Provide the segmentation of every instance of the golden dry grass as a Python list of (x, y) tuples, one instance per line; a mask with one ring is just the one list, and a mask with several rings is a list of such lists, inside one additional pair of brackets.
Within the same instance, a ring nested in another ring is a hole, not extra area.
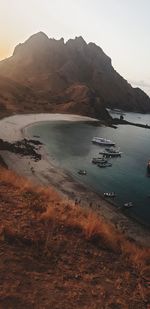
[[(34, 299), (35, 304), (35, 308), (75, 308), (110, 308), (128, 308), (128, 302), (131, 302), (131, 308), (146, 308), (149, 300), (147, 284), (148, 286), (150, 271), (149, 267), (150, 253), (149, 249), (139, 247), (125, 238), (125, 235), (119, 233), (113, 225), (106, 222), (97, 213), (79, 205), (68, 199), (63, 199), (52, 187), (33, 186), (32, 183), (25, 179), (8, 170), (0, 169), (0, 241), (1, 261), (0, 270), (3, 276), (0, 280), (0, 286), (5, 282), (0, 303), (1, 308), (17, 308), (15, 298), (21, 308), (28, 308)], [(39, 297), (39, 302), (37, 305), (37, 290)], [(12, 291), (8, 294), (8, 290)]]
[[(2, 182), (5, 182), (9, 185), (15, 186), (18, 191), (22, 194), (25, 192), (37, 194), (39, 201), (41, 197), (41, 202), (39, 208), (41, 211), (40, 220), (46, 223), (49, 221), (55, 222), (74, 229), (79, 229), (82, 233), (86, 240), (92, 240), (97, 239), (97, 243), (102, 242), (107, 248), (119, 253), (122, 254), (125, 259), (129, 259), (135, 267), (136, 266), (141, 272), (145, 272), (145, 268), (149, 270), (148, 262), (150, 261), (150, 249), (146, 248), (142, 248), (135, 243), (131, 242), (126, 239), (125, 235), (119, 233), (113, 225), (104, 221), (98, 214), (93, 211), (89, 209), (82, 208), (82, 205), (77, 205), (70, 200), (66, 199), (62, 199), (60, 195), (51, 187), (34, 186), (31, 182), (27, 180), (23, 177), (18, 176), (10, 170), (0, 169), (0, 178)], [(34, 208), (34, 203), (32, 205)]]

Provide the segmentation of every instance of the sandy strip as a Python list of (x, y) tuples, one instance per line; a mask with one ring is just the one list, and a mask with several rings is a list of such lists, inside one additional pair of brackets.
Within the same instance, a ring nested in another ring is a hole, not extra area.
[(97, 121), (99, 120), (93, 118), (82, 116), (70, 114), (28, 114), (26, 115), (16, 115), (8, 117), (5, 118), (0, 121), (0, 138), (10, 142), (14, 142), (23, 138), (22, 131), (23, 128), (37, 122), (50, 121), (62, 121), (60, 120), (69, 121)]
[[(150, 231), (145, 228), (124, 214), (121, 210), (105, 200), (99, 195), (93, 192), (83, 184), (76, 181), (74, 179), (68, 172), (56, 167), (55, 161), (49, 159), (46, 154), (44, 149), (41, 147), (39, 151), (43, 157), (40, 161), (36, 162), (29, 157), (23, 157), (7, 151), (1, 151), (0, 153), (5, 161), (9, 168), (37, 183), (47, 185), (51, 184), (53, 186), (67, 198), (73, 200), (77, 199), (81, 201), (82, 206), (91, 207), (103, 217), (115, 225), (118, 230), (120, 230), (127, 235), (130, 239), (135, 240), (139, 243), (146, 246), (150, 246)], [(24, 128), (27, 126), (37, 122), (44, 121), (66, 120), (67, 121), (95, 121), (95, 119), (81, 116), (61, 114), (43, 114), (33, 115), (17, 115), (5, 118), (0, 121), (0, 138), (12, 142), (22, 139), (24, 136)], [(32, 166), (34, 169), (34, 174), (31, 170)]]

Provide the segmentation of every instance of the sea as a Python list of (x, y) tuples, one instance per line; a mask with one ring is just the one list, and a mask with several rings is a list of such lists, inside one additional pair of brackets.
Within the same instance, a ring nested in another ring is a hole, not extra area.
[[(103, 126), (99, 126), (98, 123), (91, 122), (53, 121), (37, 123), (27, 128), (27, 134), (31, 137), (40, 140), (45, 146), (46, 152), (50, 158), (57, 167), (62, 168), (68, 172), (77, 180), (81, 182), (90, 189), (100, 194), (107, 192), (115, 192), (117, 196), (114, 201), (116, 207), (120, 207), (124, 209), (123, 205), (128, 202), (133, 201), (133, 207), (129, 209), (124, 210), (128, 216), (132, 217), (148, 227), (150, 227), (150, 177), (147, 177), (147, 163), (150, 158), (150, 129), (143, 128), (130, 125), (119, 125), (115, 128)], [(105, 168), (100, 168), (96, 165), (92, 163), (92, 158), (100, 156), (99, 152), (105, 149), (103, 146), (96, 145), (91, 142), (94, 136), (102, 137), (110, 139), (116, 143), (116, 147), (123, 152), (121, 157), (109, 159), (113, 166)], [(150, 125), (150, 114), (129, 113), (125, 113), (124, 119), (132, 122), (146, 124)], [(78, 172), (81, 168), (87, 171), (87, 175), (79, 175)], [(120, 115), (113, 112), (111, 115), (115, 118), (120, 117)]]

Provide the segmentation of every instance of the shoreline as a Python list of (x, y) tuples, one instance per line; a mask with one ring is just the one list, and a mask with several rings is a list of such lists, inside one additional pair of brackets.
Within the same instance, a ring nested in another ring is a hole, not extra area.
[[(39, 114), (20, 114), (7, 117), (3, 118), (0, 122), (0, 138), (10, 142), (14, 142), (22, 139), (23, 138), (22, 133), (23, 128), (36, 123), (48, 121), (58, 121), (62, 120), (67, 121), (92, 121), (94, 122), (99, 121), (98, 119), (82, 116), (71, 114), (63, 114), (55, 113), (57, 114), (49, 113), (41, 113)], [(11, 123), (11, 127), (10, 129), (10, 125)]]
[[(53, 186), (58, 191), (66, 198), (70, 200), (80, 200), (83, 207), (90, 207), (106, 220), (106, 221), (114, 224), (116, 228), (132, 240), (137, 242), (142, 245), (146, 246), (150, 246), (150, 234), (146, 227), (136, 222), (136, 219), (129, 217), (112, 203), (112, 202), (105, 199), (99, 194), (93, 191), (79, 181), (75, 180), (70, 173), (55, 166), (54, 160), (49, 159), (43, 146), (37, 151), (42, 155), (42, 159), (36, 163), (31, 157), (25, 157), (6, 151), (1, 151), (1, 155), (5, 161), (9, 168), (22, 175), (25, 176), (35, 183), (40, 184)], [(36, 123), (36, 122), (53, 120), (54, 121), (60, 120), (73, 121), (98, 121), (95, 119), (81, 116), (61, 114), (32, 114), (28, 115), (17, 115), (5, 118), (0, 121), (0, 138), (8, 140), (10, 143), (26, 137), (25, 132), (25, 128)], [(34, 174), (31, 170), (31, 166), (34, 170)]]

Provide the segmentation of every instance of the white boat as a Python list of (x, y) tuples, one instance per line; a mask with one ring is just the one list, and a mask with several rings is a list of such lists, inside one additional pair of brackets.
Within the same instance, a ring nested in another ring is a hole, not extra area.
[(130, 208), (133, 207), (133, 203), (131, 202), (127, 202), (126, 204), (125, 202), (123, 206), (126, 208)]
[(98, 144), (104, 146), (115, 146), (115, 143), (112, 141), (104, 138), (98, 137), (93, 137), (92, 142), (96, 144)]
[(114, 192), (105, 192), (104, 194), (104, 198), (105, 197), (113, 198), (116, 197), (116, 193)]

